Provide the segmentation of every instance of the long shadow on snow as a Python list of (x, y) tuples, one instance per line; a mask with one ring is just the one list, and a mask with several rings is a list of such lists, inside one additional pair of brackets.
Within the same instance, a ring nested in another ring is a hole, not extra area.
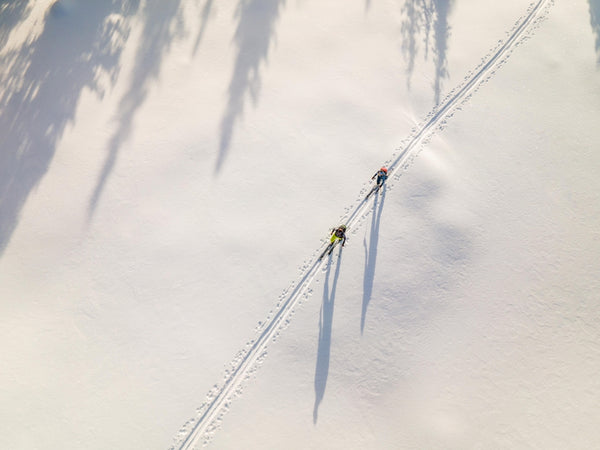
[(87, 88), (101, 96), (104, 88), (99, 83), (99, 73), (108, 74), (112, 80), (116, 75), (122, 47), (114, 41), (126, 31), (127, 22), (110, 20), (115, 15), (128, 15), (132, 10), (130, 4), (120, 6), (107, 1), (97, 1), (84, 5), (55, 3), (49, 8), (44, 20), (43, 30), (35, 40), (28, 41), (18, 50), (6, 52), (1, 62), (8, 70), (2, 81), (5, 89), (0, 96), (0, 255), (4, 251), (18, 223), (20, 212), (30, 193), (45, 174), (54, 156), (56, 146), (66, 127), (74, 122), (76, 109), (82, 91)]
[(0, 1), (0, 51), (5, 46), (9, 36), (13, 29), (26, 18), (31, 8), (29, 5), (29, 0), (15, 0), (8, 2)]
[(596, 38), (595, 41), (595, 48), (597, 56), (597, 62), (600, 66), (600, 0), (589, 0), (590, 22), (594, 33)]
[(243, 114), (245, 97), (249, 95), (253, 103), (257, 102), (261, 86), (260, 75), (261, 62), (266, 61), (274, 32), (275, 24), (279, 16), (280, 8), (285, 4), (285, 0), (241, 0), (238, 5), (236, 13), (239, 17), (239, 20), (235, 35), (235, 43), (238, 50), (233, 73), (228, 90), (229, 97), (226, 108), (221, 121), (219, 151), (215, 168), (215, 173), (219, 172), (226, 158), (230, 148), (235, 126)]
[[(131, 134), (134, 117), (148, 95), (152, 82), (158, 79), (164, 56), (168, 51), (173, 40), (183, 34), (183, 25), (180, 10), (181, 0), (166, 1), (160, 0), (148, 0), (141, 11), (144, 21), (140, 47), (137, 52), (130, 84), (128, 89), (120, 101), (117, 115), (114, 120), (118, 125), (109, 142), (107, 155), (88, 206), (88, 220), (93, 216), (107, 181), (115, 165), (120, 148)], [(178, 26), (172, 26), (175, 21)]]
[(365, 250), (365, 264), (363, 284), (363, 294), (361, 318), (361, 334), (363, 334), (368, 306), (371, 299), (374, 281), (377, 257), (377, 252), (379, 235), (379, 231), (385, 198), (386, 192), (384, 185), (381, 196), (381, 200), (379, 203), (379, 194), (375, 194), (372, 215), (369, 244), (367, 246), (366, 236), (363, 243)]
[(404, 19), (401, 26), (401, 32), (403, 37), (402, 50), (407, 60), (407, 85), (410, 86), (416, 58), (419, 54), (418, 36), (423, 34), (424, 58), (427, 59), (429, 55), (431, 34), (433, 31), (433, 45), (435, 72), (434, 87), (434, 104), (439, 104), (441, 96), (442, 80), (448, 77), (447, 62), (447, 50), (449, 31), (448, 17), (453, 4), (454, 0), (406, 0), (402, 8)]
[(340, 246), (340, 251), (331, 288), (329, 286), (330, 273), (333, 258), (330, 255), (329, 259), (324, 283), (323, 300), (320, 315), (318, 348), (314, 382), (315, 390), (315, 401), (313, 413), (313, 424), (317, 423), (319, 406), (324, 396), (329, 370), (332, 327), (334, 308), (334, 304), (338, 279), (340, 271), (342, 251)]
[(192, 55), (196, 55), (198, 49), (207, 27), (208, 23), (208, 19), (210, 18), (212, 6), (213, 4), (213, 0), (206, 0), (206, 1), (202, 10), (201, 17), (201, 24), (199, 30), (197, 34), (193, 48)]

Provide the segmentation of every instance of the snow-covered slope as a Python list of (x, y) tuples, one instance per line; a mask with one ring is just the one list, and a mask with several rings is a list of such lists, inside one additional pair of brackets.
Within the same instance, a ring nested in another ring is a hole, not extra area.
[[(309, 269), (329, 229), (361, 208), (341, 257), (314, 270), (307, 297), (299, 295), (288, 325), (267, 348), (258, 371), (244, 372), (243, 394), (227, 405), (212, 448), (337, 448), (594, 447), (600, 439), (592, 419), (598, 398), (598, 308), (598, 155), (598, 10), (597, 0), (540, 2), (544, 22), (533, 22), (481, 78), (489, 80), (471, 96), (454, 97), (510, 38), (535, 5), (521, 0), (441, 2), (320, 1), (138, 1), (126, 2), (21, 1), (0, 7), (0, 160), (0, 202), (1, 393), (1, 448), (168, 448), (180, 428), (212, 391), (219, 392), (239, 351), (250, 347)], [(420, 155), (396, 172), (383, 196), (363, 207), (359, 203), (370, 176), (382, 163), (395, 161), (407, 146)], [(455, 107), (448, 123), (433, 105), (449, 98)], [(433, 112), (432, 136), (410, 145)]]

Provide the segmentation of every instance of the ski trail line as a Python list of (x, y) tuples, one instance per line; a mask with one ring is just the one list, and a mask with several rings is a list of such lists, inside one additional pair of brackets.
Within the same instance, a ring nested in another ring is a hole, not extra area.
[[(226, 372), (223, 383), (219, 385), (215, 384), (202, 405), (198, 408), (194, 417), (184, 424), (175, 437), (171, 450), (192, 450), (199, 444), (203, 446), (209, 443), (234, 398), (240, 395), (244, 384), (257, 370), (266, 356), (266, 350), (269, 342), (276, 339), (281, 331), (289, 324), (295, 306), (310, 293), (310, 285), (321, 268), (332, 262), (330, 258), (317, 259), (328, 240), (314, 253), (310, 262), (304, 265), (304, 270), (299, 280), (284, 291), (275, 309), (257, 330), (257, 336), (242, 349), (231, 363), (231, 369)], [(386, 163), (390, 176), (389, 185), (392, 178), (398, 180), (400, 169), (406, 169), (422, 147), (427, 144), (434, 134), (445, 127), (446, 123), (477, 90), (480, 86), (491, 78), (497, 69), (502, 66), (515, 48), (532, 34), (549, 12), (555, 0), (540, 0), (531, 4), (525, 14), (519, 19), (503, 41), (485, 57), (477, 68), (466, 76), (462, 83), (449, 93), (446, 97), (411, 134)], [(358, 199), (340, 221), (355, 231), (371, 212), (370, 204), (378, 193), (365, 200), (365, 188), (362, 189)]]
[[(481, 85), (488, 81), (493, 75), (507, 60), (514, 49), (518, 45), (532, 33), (546, 16), (555, 0), (539, 0), (530, 5), (526, 15), (518, 20), (506, 39), (488, 54), (474, 71), (470, 72), (460, 85), (456, 87), (428, 115), (423, 123), (414, 128), (410, 136), (404, 141), (404, 145), (397, 149), (393, 157), (386, 161), (389, 177), (399, 178), (400, 169), (406, 169), (424, 144), (428, 143), (435, 133), (443, 129), (450, 118), (465, 104)], [(341, 223), (346, 223), (349, 227), (364, 218), (363, 216), (369, 212), (368, 201), (362, 200), (352, 211), (341, 219)], [(391, 185), (388, 180), (385, 185)]]

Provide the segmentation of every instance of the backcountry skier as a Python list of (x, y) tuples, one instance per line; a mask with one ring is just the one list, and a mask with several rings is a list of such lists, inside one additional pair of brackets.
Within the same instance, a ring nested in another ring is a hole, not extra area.
[(377, 185), (377, 189), (381, 188), (386, 180), (387, 180), (388, 175), (387, 174), (388, 171), (386, 167), (382, 167), (372, 176), (372, 180), (377, 177), (377, 182), (376, 180)]
[(338, 242), (341, 241), (342, 248), (345, 245), (346, 237), (345, 233), (347, 229), (346, 225), (341, 225), (336, 228), (331, 230), (331, 235), (330, 242), (325, 249), (321, 254), (318, 259), (320, 260), (326, 255), (330, 255)]
[(330, 245), (333, 246), (337, 240), (341, 241), (342, 248), (344, 246), (347, 238), (345, 233), (347, 228), (346, 225), (340, 225), (337, 229), (332, 229), (331, 234)]

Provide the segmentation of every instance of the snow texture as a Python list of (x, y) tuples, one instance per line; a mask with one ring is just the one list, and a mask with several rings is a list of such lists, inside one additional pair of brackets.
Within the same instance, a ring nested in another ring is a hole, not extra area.
[[(0, 343), (1, 449), (188, 449), (206, 446), (217, 449), (598, 448), (600, 440), (595, 414), (600, 397), (599, 229), (600, 106), (600, 1), (596, 0), (424, 0), (289, 1), (281, 0), (129, 0), (124, 2), (69, 0), (21, 0), (0, 4)], [(319, 261), (331, 227), (348, 224), (347, 245)], [(384, 164), (391, 173), (384, 190), (366, 199), (373, 173)]]

